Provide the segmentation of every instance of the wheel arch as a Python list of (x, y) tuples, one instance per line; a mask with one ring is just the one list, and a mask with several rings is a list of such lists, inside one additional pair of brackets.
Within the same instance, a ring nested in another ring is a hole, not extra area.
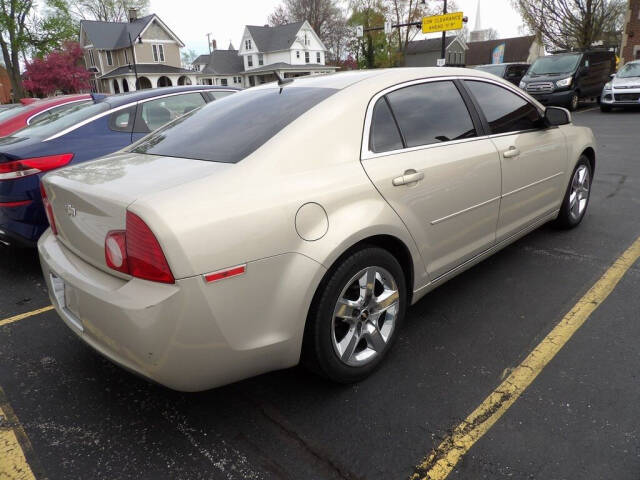
[(588, 159), (590, 164), (592, 176), (592, 178), (595, 171), (596, 161), (596, 159), (595, 150), (591, 147), (590, 146), (586, 148), (581, 152), (581, 155), (585, 155)]

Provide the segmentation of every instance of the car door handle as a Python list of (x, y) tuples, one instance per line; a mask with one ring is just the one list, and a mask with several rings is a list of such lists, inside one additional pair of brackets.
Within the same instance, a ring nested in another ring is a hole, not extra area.
[(512, 158), (516, 157), (521, 154), (520, 153), (519, 149), (513, 146), (512, 145), (509, 149), (503, 152), (503, 157), (506, 158)]
[(406, 170), (402, 176), (397, 177), (392, 180), (392, 184), (395, 186), (405, 185), (417, 182), (424, 178), (424, 172), (418, 172), (412, 169)]

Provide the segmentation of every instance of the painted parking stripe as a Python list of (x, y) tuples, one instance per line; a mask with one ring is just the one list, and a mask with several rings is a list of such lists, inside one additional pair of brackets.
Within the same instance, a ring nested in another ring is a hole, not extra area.
[(614, 263), (553, 329), (489, 396), (428, 455), (416, 468), (411, 480), (443, 480), (450, 474), (462, 457), (498, 420), (511, 406), (588, 318), (609, 295), (627, 271), (640, 257), (640, 238), (638, 238)]
[(0, 388), (0, 479), (15, 480), (34, 480), (35, 476), (25, 456), (25, 449), (31, 450), (30, 443), (7, 401), (2, 388)]
[(42, 308), (29, 312), (21, 314), (1, 320), (0, 321), (0, 327), (22, 320), (26, 318), (34, 316), (43, 313), (53, 310), (53, 306), (49, 305), (49, 306)]

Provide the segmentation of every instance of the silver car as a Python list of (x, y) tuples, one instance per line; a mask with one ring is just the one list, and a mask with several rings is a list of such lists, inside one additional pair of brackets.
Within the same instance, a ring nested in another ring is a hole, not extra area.
[(636, 60), (625, 64), (612, 78), (603, 88), (600, 107), (603, 112), (609, 112), (614, 107), (623, 107), (636, 106), (640, 107), (640, 60)]

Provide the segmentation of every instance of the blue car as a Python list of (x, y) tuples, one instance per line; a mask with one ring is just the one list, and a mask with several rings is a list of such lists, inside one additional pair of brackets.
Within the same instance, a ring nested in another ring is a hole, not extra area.
[(40, 192), (40, 176), (54, 169), (94, 159), (118, 151), (172, 120), (211, 101), (236, 92), (234, 88), (203, 86), (163, 87), (150, 90), (144, 90), (106, 97), (95, 95), (91, 104), (85, 102), (58, 115), (51, 115), (47, 120), (20, 130), (7, 137), (0, 138), (0, 244), (33, 247), (48, 225)]

